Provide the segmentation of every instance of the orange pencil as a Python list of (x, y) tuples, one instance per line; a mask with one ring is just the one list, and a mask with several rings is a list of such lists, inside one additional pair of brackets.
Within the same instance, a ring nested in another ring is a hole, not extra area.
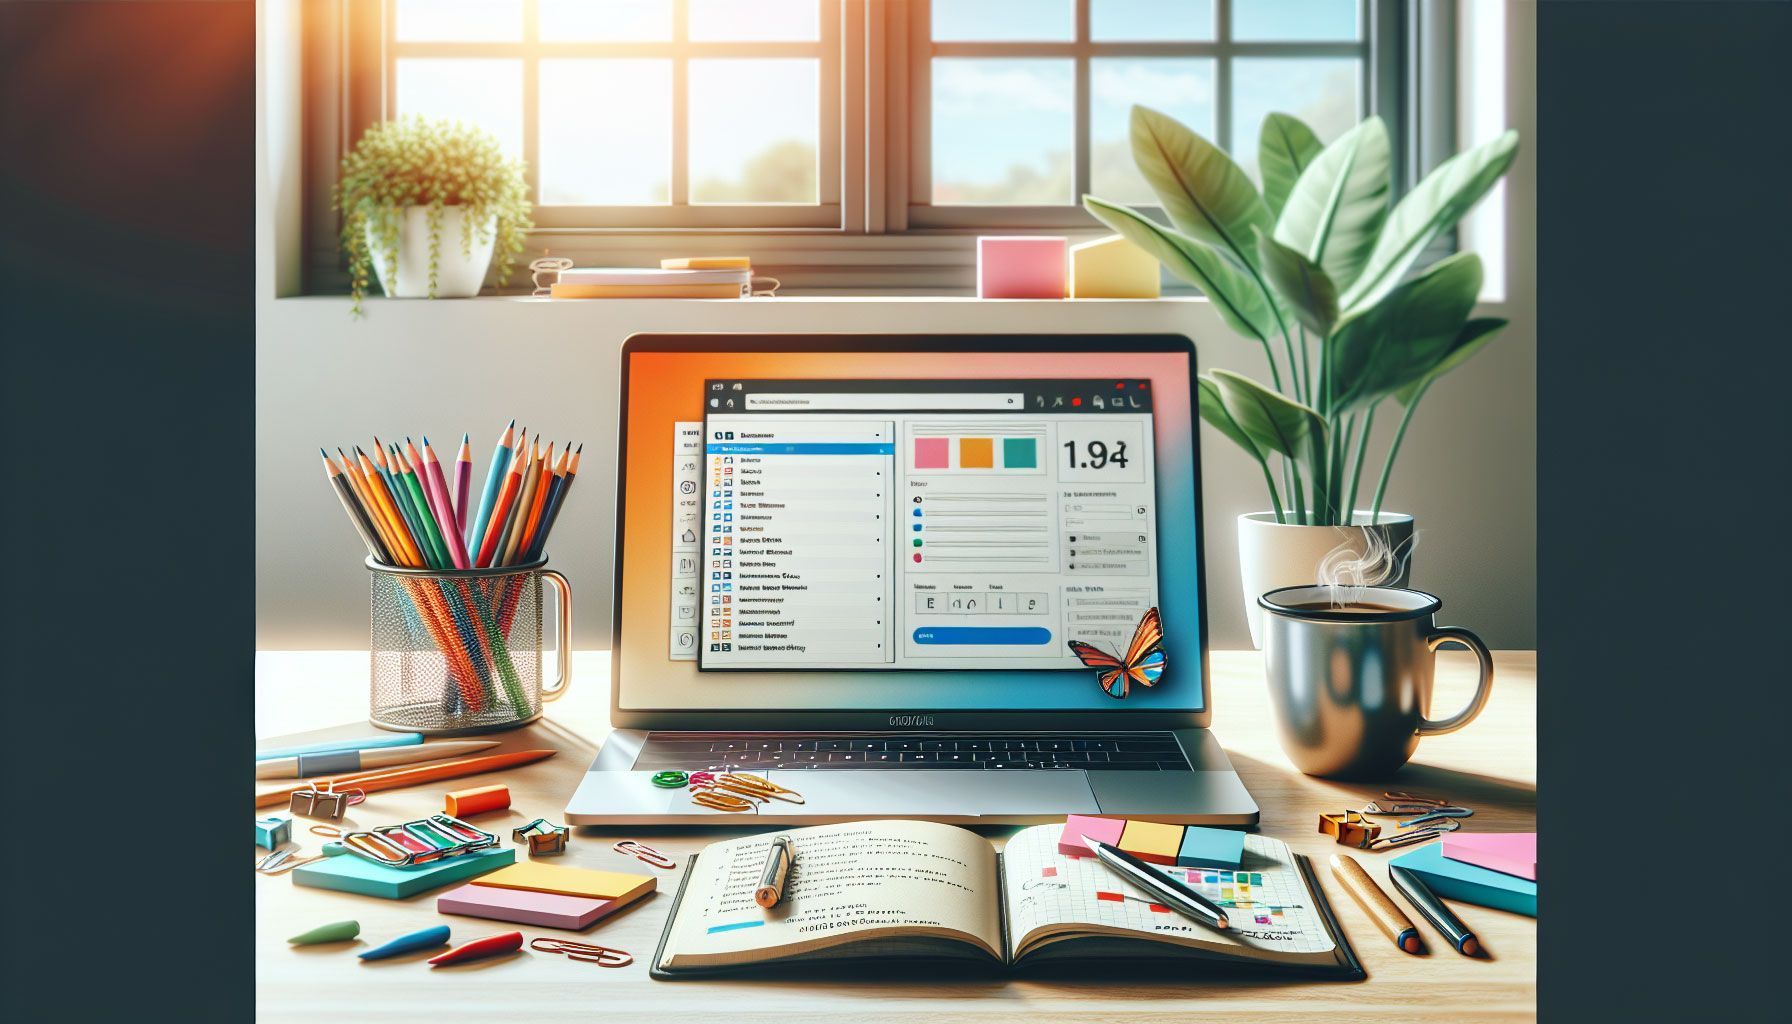
[(553, 458), (551, 445), (543, 464), (535, 498), (518, 547), (518, 554), (521, 556), (532, 550), (535, 536), (543, 521), (544, 511), (555, 481), (559, 478), (565, 466), (567, 455), (563, 449), (558, 471), (552, 467)]
[(504, 532), (497, 524), (503, 523), (517, 496), (521, 483), (521, 468), (526, 455), (525, 446), (519, 442), (509, 470), (492, 513), (492, 526), (488, 529), (474, 565), (479, 568), (491, 567), (495, 550)]
[(494, 565), (513, 565), (520, 543), (521, 535), (529, 513), (533, 506), (540, 479), (542, 457), (538, 442), (533, 447), (533, 456), (523, 481), (511, 527), (508, 531), (504, 547)]
[(338, 452), (343, 464), (342, 476), (380, 538), (391, 564), (397, 565), (398, 554), (402, 547), (391, 533), (389, 526), (366, 488), (366, 482), (355, 462), (339, 447)]
[(343, 775), (327, 779), (313, 779), (258, 792), (255, 801), (257, 807), (271, 806), (288, 800), (293, 792), (324, 786), (336, 789), (357, 789), (367, 793), (516, 767), (554, 756), (558, 750), (543, 748), (478, 756), (416, 767), (379, 769)]
[(425, 566), (421, 552), (394, 500), (383, 476), (375, 467), (367, 455), (360, 447), (355, 446), (362, 472), (367, 481), (367, 488), (399, 541), (407, 567), (420, 568)]

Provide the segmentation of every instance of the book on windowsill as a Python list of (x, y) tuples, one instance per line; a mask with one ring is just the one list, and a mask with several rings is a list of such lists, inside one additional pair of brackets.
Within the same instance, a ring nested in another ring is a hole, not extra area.
[(572, 268), (560, 272), (557, 281), (550, 286), (550, 297), (559, 299), (574, 298), (747, 298), (751, 292), (752, 269)]
[(653, 977), (666, 980), (854, 961), (961, 961), (1000, 970), (1042, 965), (1147, 963), (1170, 970), (1254, 968), (1300, 976), (1354, 981), (1365, 976), (1306, 860), (1272, 837), (1246, 836), (1244, 861), (1235, 872), (1165, 867), (1164, 873), (1189, 881), (1227, 909), (1231, 928), (1216, 931), (1168, 910), (1091, 857), (1070, 857), (1057, 852), (1061, 824), (1034, 826), (1015, 835), (999, 855), (988, 840), (963, 828), (921, 821), (864, 821), (788, 831), (797, 854), (782, 899), (771, 911), (757, 906), (754, 894), (774, 833), (716, 842), (691, 858), (650, 969)]

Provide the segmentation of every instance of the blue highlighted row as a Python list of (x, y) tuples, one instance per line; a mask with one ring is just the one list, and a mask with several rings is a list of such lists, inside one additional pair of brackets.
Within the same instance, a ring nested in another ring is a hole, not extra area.
[(832, 455), (894, 455), (894, 445), (887, 443), (837, 443), (818, 442), (814, 443), (714, 443), (707, 445), (707, 453), (712, 454)]
[(918, 628), (913, 633), (914, 643), (925, 645), (1005, 645), (1040, 646), (1049, 644), (1052, 638), (1050, 630), (1042, 627), (1000, 627), (944, 626)]
[(740, 922), (711, 926), (705, 930), (707, 934), (711, 934), (761, 926), (765, 924), (765, 920), (750, 920)]

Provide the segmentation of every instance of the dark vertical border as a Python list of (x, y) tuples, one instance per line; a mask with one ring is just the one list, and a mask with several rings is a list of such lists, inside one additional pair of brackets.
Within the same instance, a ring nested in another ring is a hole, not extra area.
[(1776, 894), (1787, 882), (1776, 836), (1784, 833), (1788, 685), (1785, 500), (1792, 341), (1784, 311), (1792, 163), (1786, 117), (1792, 90), (1792, 6), (1775, 2), (1538, 4), (1538, 139), (1538, 193), (1540, 694), (1543, 891), (1539, 986), (1546, 1020), (1675, 1020), (1766, 1016), (1784, 979)]
[(250, 2), (0, 3), (0, 412), (9, 451), (0, 515), (8, 562), (3, 597), (5, 842), (4, 1000), (12, 1020), (247, 1020), (253, 1014), (252, 877), (247, 861), (252, 743), (252, 548), (255, 7)]

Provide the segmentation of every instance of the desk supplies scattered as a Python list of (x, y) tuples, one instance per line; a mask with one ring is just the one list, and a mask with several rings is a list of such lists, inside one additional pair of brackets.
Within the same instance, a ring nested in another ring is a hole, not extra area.
[(498, 741), (474, 741), (445, 742), (395, 747), (378, 747), (321, 752), (257, 759), (254, 776), (258, 779), (307, 778), (470, 755), (499, 745)]
[(258, 762), (272, 759), (292, 757), (303, 755), (415, 745), (424, 742), (421, 733), (382, 733), (374, 735), (268, 748), (256, 751), (255, 758)]
[(498, 846), (416, 866), (400, 867), (379, 863), (363, 857), (349, 855), (346, 847), (340, 848), (340, 855), (322, 857), (304, 864), (292, 872), (293, 884), (389, 899), (402, 899), (494, 871), (516, 862), (515, 849)]
[(510, 808), (511, 797), (507, 786), (500, 784), (449, 792), (445, 796), (445, 813), (457, 817), (465, 817)]
[(349, 852), (378, 864), (393, 867), (412, 867), (491, 848), (498, 843), (498, 836), (483, 831), (449, 815), (433, 815), (427, 818), (365, 831), (350, 832), (342, 836), (341, 844)]
[(1332, 854), (1330, 860), (1334, 876), (1348, 891), (1379, 928), (1397, 947), (1410, 954), (1422, 953), (1424, 948), (1415, 926), (1384, 891), (1377, 885), (1356, 860), (1347, 854)]
[(1533, 882), (1537, 881), (1537, 833), (1471, 833), (1446, 836), (1442, 844), (1442, 855), (1447, 859), (1484, 868)]
[(272, 851), (291, 841), (291, 828), (292, 822), (291, 818), (268, 817), (255, 819), (256, 838), (254, 843), (259, 847)]
[(656, 890), (658, 881), (652, 876), (545, 864), (537, 862), (518, 862), (480, 878), (477, 884), (485, 886), (616, 901), (625, 905)]
[(522, 933), (513, 931), (482, 937), (453, 948), (427, 961), (431, 967), (454, 965), (515, 952), (522, 948), (523, 938)]
[(288, 943), (294, 945), (308, 945), (353, 940), (359, 935), (360, 925), (356, 920), (345, 920), (318, 926), (287, 939)]
[(1085, 837), (1085, 843), (1098, 859), (1122, 878), (1166, 906), (1193, 921), (1221, 931), (1228, 929), (1228, 917), (1223, 909), (1196, 890), (1169, 874), (1154, 870), (1147, 862), (1111, 845)]
[(538, 937), (531, 942), (529, 948), (537, 951), (565, 955), (569, 960), (613, 968), (626, 966), (634, 962), (633, 956), (625, 951), (599, 945), (549, 937)]
[(1424, 826), (1385, 834), (1383, 826), (1367, 819), (1364, 815), (1371, 812), (1348, 810), (1335, 814), (1324, 812), (1319, 813), (1318, 832), (1335, 837), (1340, 845), (1367, 850), (1380, 850), (1415, 844), (1442, 836), (1459, 828), (1460, 821), (1449, 815), (1429, 819)]
[(688, 783), (690, 778), (684, 771), (669, 770), (656, 772), (651, 778), (652, 785), (663, 788), (684, 788)]
[(421, 950), (432, 949), (449, 942), (450, 930), (447, 925), (437, 925), (402, 935), (374, 948), (358, 953), (360, 959), (369, 961), (385, 959)]
[(655, 867), (669, 870), (677, 868), (676, 861), (670, 856), (652, 847), (634, 840), (624, 840), (613, 844), (613, 850), (631, 857)]
[(1481, 950), (1479, 942), (1473, 934), (1418, 876), (1408, 869), (1390, 864), (1389, 877), (1393, 885), (1446, 939), (1460, 953), (1467, 956), (1477, 956)]
[(1396, 858), (1389, 863), (1407, 869), (1417, 876), (1439, 897), (1518, 913), (1533, 917), (1537, 915), (1537, 882), (1476, 865), (1445, 857), (1442, 843), (1420, 847)]
[(581, 930), (629, 903), (624, 901), (485, 886), (473, 882), (452, 889), (437, 898), (436, 908), (438, 912), (526, 925)]
[[(352, 787), (363, 794), (518, 767), (554, 756), (558, 750), (544, 748), (483, 755), (435, 764), (348, 774), (330, 779), (316, 780), (316, 784), (329, 789), (340, 787)], [(312, 782), (293, 786), (283, 786), (257, 793), (256, 807), (270, 806), (287, 800), (294, 793), (313, 789)]]
[(1148, 867), (1179, 879), (1224, 910), (1230, 925), (1225, 931), (1195, 926), (1091, 856), (1068, 858), (1055, 849), (1061, 825), (1034, 826), (1013, 836), (999, 856), (985, 838), (969, 830), (932, 822), (871, 820), (791, 830), (788, 835), (800, 851), (801, 869), (789, 875), (776, 914), (768, 914), (753, 900), (774, 836), (765, 834), (718, 841), (686, 860), (683, 880), (652, 968), (655, 978), (697, 977), (823, 957), (831, 967), (860, 957), (887, 965), (895, 957), (966, 959), (996, 968), (1085, 959), (1104, 952), (1138, 962), (1175, 961), (1175, 972), (1245, 962), (1334, 980), (1364, 977), (1305, 861), (1273, 838), (1245, 836), (1246, 871)]
[(796, 857), (794, 845), (788, 835), (780, 835), (772, 838), (769, 845), (767, 859), (761, 872), (759, 884), (754, 892), (754, 900), (761, 908), (772, 909), (781, 901), (786, 882)]
[(311, 785), (292, 789), (288, 798), (289, 809), (293, 814), (339, 821), (344, 817), (349, 807), (365, 801), (367, 795), (363, 789), (353, 787), (337, 790), (328, 780), (320, 786)]
[(538, 818), (528, 824), (514, 829), (512, 833), (514, 842), (526, 843), (531, 856), (563, 854), (567, 847), (571, 829), (564, 825), (555, 825), (542, 818)]
[(1087, 857), (1091, 855), (1083, 840), (1087, 837), (1118, 848), (1147, 862), (1184, 867), (1219, 868), (1238, 868), (1242, 860), (1244, 833), (1237, 830), (1166, 824), (1128, 819), (1078, 815), (1069, 815), (1058, 838), (1058, 851), (1068, 857)]

